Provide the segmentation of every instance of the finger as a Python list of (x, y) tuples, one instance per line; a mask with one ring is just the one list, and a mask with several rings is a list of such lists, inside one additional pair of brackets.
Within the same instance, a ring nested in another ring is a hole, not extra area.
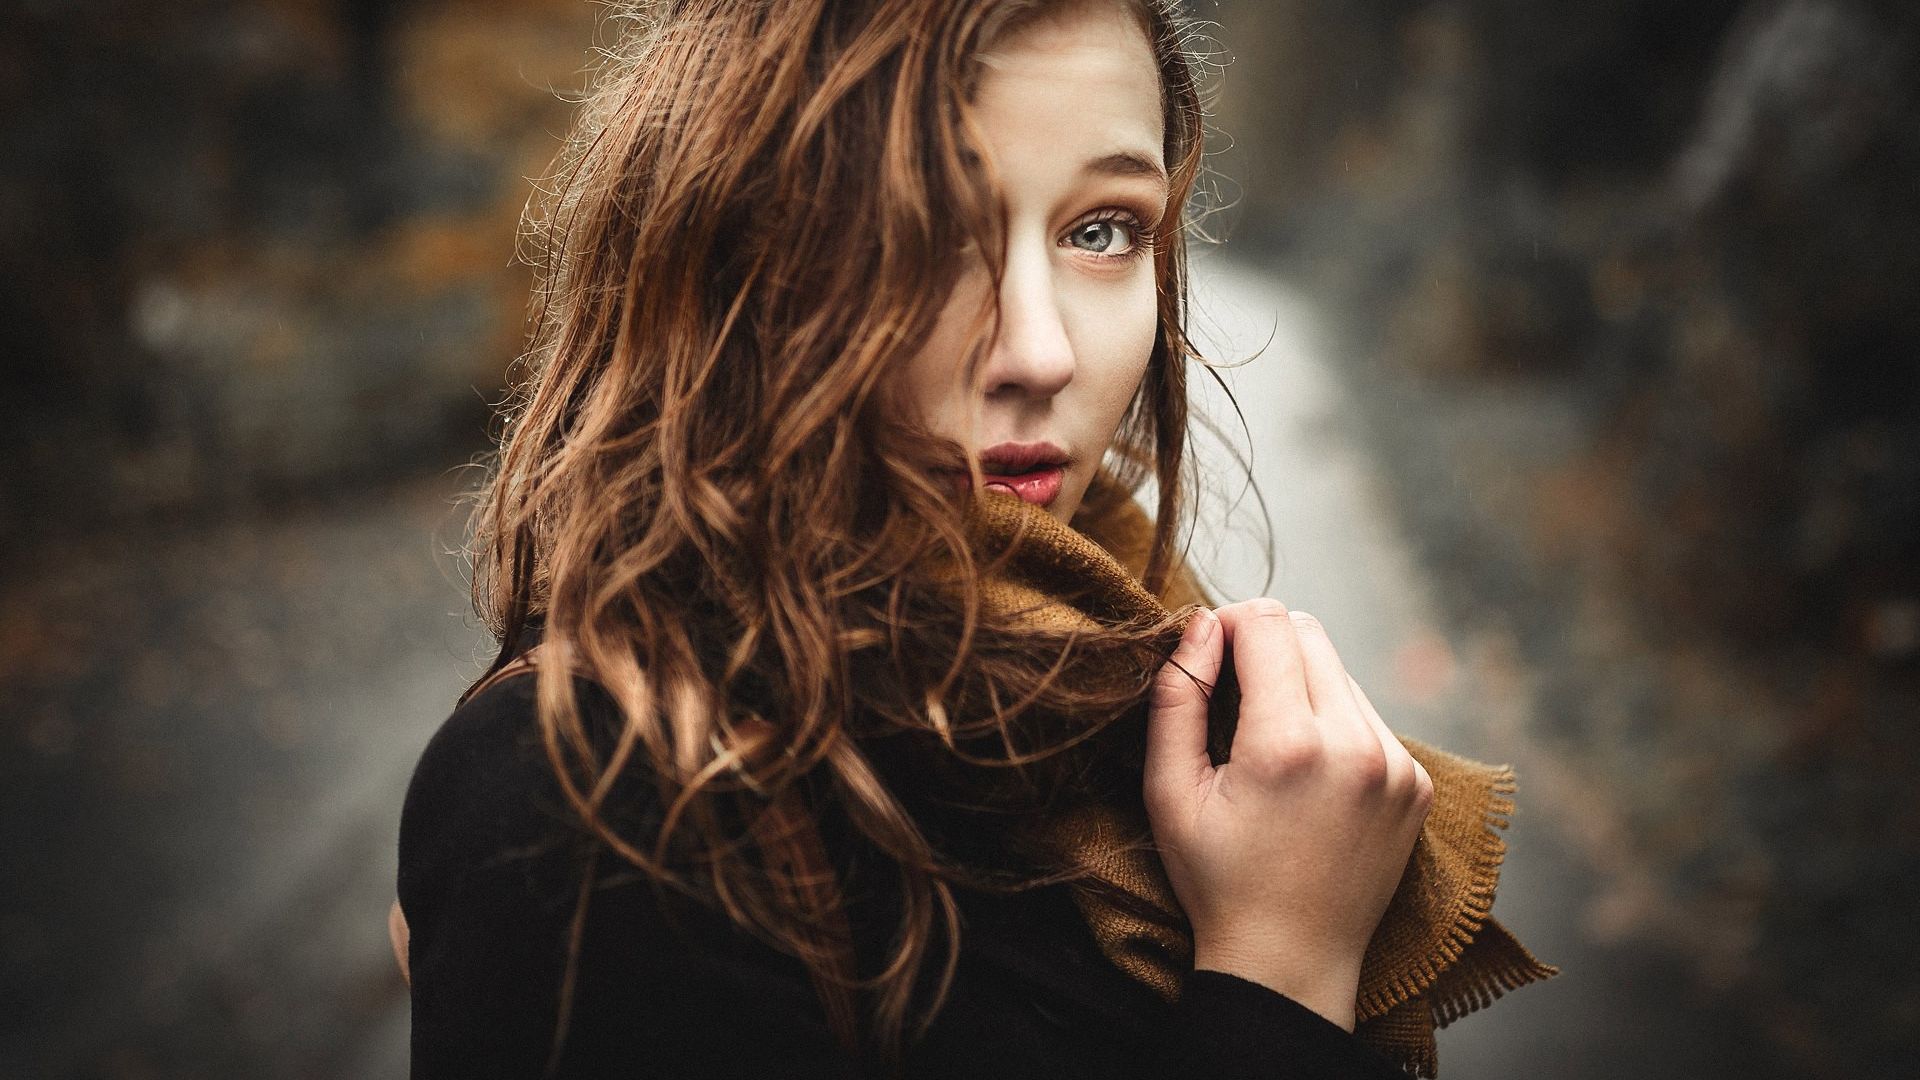
[(1358, 682), (1348, 673), (1349, 687), (1363, 716), (1374, 731), (1388, 755), (1391, 769), (1397, 774), (1404, 772), (1417, 777), (1424, 769), (1386, 724)]
[(1349, 689), (1361, 714), (1389, 749), (1399, 748), (1401, 753), (1405, 753), (1404, 747), (1386, 724), (1358, 682), (1349, 673), (1346, 677)]
[(1311, 699), (1304, 681), (1304, 661), (1293, 625), (1284, 605), (1277, 600), (1263, 597), (1237, 603), (1219, 609), (1227, 648), (1231, 650), (1242, 695), (1240, 726), (1235, 739), (1252, 725), (1275, 727), (1312, 723)]
[(1221, 620), (1211, 611), (1202, 607), (1190, 618), (1181, 639), (1169, 661), (1158, 671), (1152, 690), (1145, 765), (1148, 790), (1163, 784), (1180, 791), (1203, 780), (1212, 766), (1207, 750), (1209, 697), (1224, 662), (1225, 648)]
[(1356, 715), (1361, 711), (1351, 689), (1351, 680), (1321, 621), (1309, 613), (1296, 609), (1289, 613), (1300, 647), (1304, 665), (1304, 681), (1314, 713), (1322, 719), (1363, 721)]

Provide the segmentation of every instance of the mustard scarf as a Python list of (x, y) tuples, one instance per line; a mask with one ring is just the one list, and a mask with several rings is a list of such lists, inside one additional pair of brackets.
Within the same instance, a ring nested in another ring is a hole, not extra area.
[[(1435, 1029), (1486, 1005), (1505, 992), (1559, 973), (1536, 958), (1489, 915), (1506, 846), (1497, 830), (1507, 827), (1516, 785), (1512, 770), (1456, 756), (1402, 735), (1401, 742), (1434, 781), (1434, 799), (1399, 885), (1363, 956), (1354, 1034), (1419, 1077), (1437, 1076)], [(1212, 605), (1188, 569), (1177, 565), (1160, 597), (1141, 586), (1154, 524), (1132, 499), (1119, 494), (1103, 472), (1069, 528), (1039, 508), (1000, 494), (976, 498), (968, 512), (969, 530), (983, 550), (1001, 550), (1019, 537), (1017, 554), (983, 582), (982, 603), (1056, 630), (1112, 625), (1109, 619), (1152, 621), (1190, 604)], [(1142, 806), (1094, 805), (1047, 821), (1046, 841), (1071, 862), (1146, 904), (1158, 918), (1122, 910), (1094, 889), (1075, 887), (1075, 901), (1109, 961), (1171, 1002), (1177, 1000), (1194, 955), (1189, 927), (1156, 854), (1121, 843), (1148, 828)]]

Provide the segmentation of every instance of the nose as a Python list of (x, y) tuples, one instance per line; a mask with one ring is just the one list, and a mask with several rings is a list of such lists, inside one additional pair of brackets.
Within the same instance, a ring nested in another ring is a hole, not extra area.
[(1001, 285), (999, 334), (979, 376), (988, 399), (1049, 398), (1064, 389), (1075, 374), (1075, 357), (1045, 252), (1010, 252)]

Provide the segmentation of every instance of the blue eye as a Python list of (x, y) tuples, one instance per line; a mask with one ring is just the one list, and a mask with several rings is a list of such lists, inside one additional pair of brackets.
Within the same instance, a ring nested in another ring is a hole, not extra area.
[(1111, 206), (1105, 209), (1097, 209), (1072, 225), (1060, 240), (1060, 246), (1085, 253), (1085, 259), (1118, 267), (1154, 255), (1154, 227), (1140, 220), (1140, 214), (1130, 210)]
[(1123, 226), (1113, 221), (1095, 221), (1079, 227), (1073, 233), (1077, 245), (1095, 253), (1112, 254), (1115, 246), (1124, 242), (1130, 247), (1133, 238), (1126, 234), (1123, 242), (1122, 236), (1127, 232)]

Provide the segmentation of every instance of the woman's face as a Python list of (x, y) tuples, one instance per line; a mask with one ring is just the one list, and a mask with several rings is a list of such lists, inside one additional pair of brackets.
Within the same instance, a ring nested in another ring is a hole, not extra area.
[[(978, 451), (988, 486), (1042, 505), (1062, 523), (1072, 518), (1144, 375), (1156, 337), (1157, 313), (1151, 230), (1159, 224), (1167, 196), (1159, 74), (1147, 38), (1131, 13), (1118, 3), (1079, 4), (1018, 31), (982, 57), (983, 74), (974, 103), (984, 142), (1006, 198), (1007, 235), (998, 332), (969, 386), (964, 369), (966, 334), (992, 297), (988, 268), (975, 249), (955, 255), (967, 261), (929, 339), (904, 370), (907, 397), (928, 429)], [(964, 491), (964, 475), (948, 478)]]

